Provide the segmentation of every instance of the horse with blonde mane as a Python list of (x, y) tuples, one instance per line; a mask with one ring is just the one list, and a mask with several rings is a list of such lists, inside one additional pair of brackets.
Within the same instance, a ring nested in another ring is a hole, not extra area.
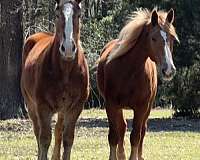
[(55, 143), (52, 160), (60, 160), (60, 154), (61, 142), (63, 138), (63, 146), (64, 150), (63, 155), (63, 160), (69, 160), (74, 138), (75, 124), (82, 110), (89, 93), (89, 78), (88, 67), (80, 41), (80, 27), (79, 23), (80, 19), (81, 11), (79, 4), (81, 0), (57, 0), (56, 15), (56, 34), (44, 33), (44, 32), (35, 34), (29, 37), (26, 41), (24, 47), (22, 63), (21, 89), (26, 105), (27, 103), (28, 112), (33, 124), (33, 127), (38, 146), (38, 160), (47, 160), (47, 155), (51, 140), (51, 120), (54, 113), (58, 113), (58, 119), (55, 128)]
[(108, 136), (110, 151), (109, 160), (125, 160), (126, 158), (124, 143), (124, 138), (127, 124), (123, 116), (123, 109), (130, 109), (134, 111), (132, 131), (130, 136), (131, 152), (129, 160), (143, 160), (142, 152), (143, 148), (143, 141), (147, 127), (147, 120), (155, 98), (157, 89), (157, 67), (158, 65), (161, 71), (160, 72), (164, 80), (171, 80), (175, 74), (176, 70), (172, 57), (173, 46), (174, 40), (179, 41), (173, 25), (174, 17), (174, 12), (172, 8), (168, 12), (162, 11), (157, 11), (157, 9), (150, 11), (146, 9), (141, 9), (133, 13), (133, 17), (122, 30), (119, 35), (118, 39), (113, 40), (104, 47), (98, 62), (97, 74), (98, 88), (105, 101), (106, 111), (109, 123), (109, 132)]

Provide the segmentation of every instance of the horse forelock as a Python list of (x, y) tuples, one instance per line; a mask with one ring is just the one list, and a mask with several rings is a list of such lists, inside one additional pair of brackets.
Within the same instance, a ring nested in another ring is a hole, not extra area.
[[(130, 17), (127, 24), (123, 27), (118, 37), (119, 41), (112, 50), (107, 59), (107, 63), (108, 63), (114, 59), (115, 59), (122, 56), (127, 53), (128, 50), (136, 45), (136, 43), (143, 30), (144, 26), (150, 23), (151, 21), (151, 16), (152, 12), (146, 8), (144, 9), (139, 8), (134, 12), (133, 13)], [(171, 34), (179, 43), (179, 40), (174, 27), (172, 24), (167, 22), (166, 20), (167, 12), (161, 10), (157, 12), (159, 17), (158, 22), (162, 29), (163, 28), (167, 33)], [(157, 8), (154, 8), (154, 10), (157, 10)]]

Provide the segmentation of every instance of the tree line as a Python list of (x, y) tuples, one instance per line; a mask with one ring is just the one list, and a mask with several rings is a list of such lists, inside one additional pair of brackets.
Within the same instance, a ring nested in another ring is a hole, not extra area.
[[(94, 67), (96, 61), (103, 47), (107, 42), (116, 37), (121, 29), (126, 23), (131, 12), (141, 7), (152, 9), (156, 6), (160, 9), (167, 10), (174, 7), (175, 13), (175, 24), (181, 44), (176, 43), (174, 49), (174, 59), (177, 69), (177, 73), (173, 81), (169, 83), (159, 80), (159, 85), (157, 97), (154, 106), (167, 107), (172, 107), (175, 111), (174, 116), (186, 116), (195, 117), (199, 115), (200, 103), (200, 28), (200, 1), (196, 0), (176, 0), (172, 1), (158, 0), (105, 0), (83, 0), (81, 4), (82, 8), (82, 17), (81, 40), (86, 51), (86, 56), (88, 60), (90, 70), (91, 92), (89, 99), (85, 107), (103, 107), (103, 101), (98, 92), (96, 84), (96, 71)], [(6, 0), (0, 0), (0, 54), (1, 58), (0, 63), (0, 119), (23, 117), (26, 113), (19, 86), (20, 82), (21, 58), (23, 44), (23, 40), (33, 33), (43, 31), (54, 32), (54, 21), (55, 17), (54, 12), (55, 4), (55, 0), (14, 0), (10, 1)]]

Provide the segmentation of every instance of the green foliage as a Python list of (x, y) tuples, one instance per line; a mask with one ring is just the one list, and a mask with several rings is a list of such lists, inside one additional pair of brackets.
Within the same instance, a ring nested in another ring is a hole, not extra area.
[(174, 94), (173, 98), (172, 98), (174, 102), (175, 116), (190, 116), (194, 117), (199, 116), (200, 100), (200, 64), (198, 63), (195, 64), (189, 67), (186, 67), (179, 69), (178, 73), (174, 81), (173, 87), (171, 93)]
[(108, 16), (98, 21), (97, 19), (87, 21), (82, 27), (81, 39), (83, 43), (83, 46), (86, 52), (86, 56), (87, 58), (90, 71), (90, 72), (91, 92), (89, 100), (86, 106), (89, 107), (98, 107), (102, 106), (102, 101), (101, 97), (98, 92), (97, 87), (96, 81), (96, 77), (95, 72), (96, 74), (96, 68), (93, 67), (96, 65), (97, 58), (98, 59), (102, 49), (103, 49), (104, 45), (112, 39), (114, 38), (113, 35), (115, 35), (116, 30), (114, 29), (115, 27), (113, 22), (113, 18), (112, 16)]

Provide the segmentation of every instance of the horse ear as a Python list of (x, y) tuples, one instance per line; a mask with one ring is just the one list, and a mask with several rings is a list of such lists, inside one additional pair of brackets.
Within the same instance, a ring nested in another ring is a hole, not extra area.
[(75, 0), (78, 4), (83, 0)]
[(174, 10), (171, 8), (168, 12), (167, 17), (168, 18), (166, 18), (169, 23), (173, 23), (174, 21)]
[(153, 26), (153, 27), (157, 25), (158, 25), (158, 15), (156, 10), (154, 9), (151, 16), (151, 22)]

